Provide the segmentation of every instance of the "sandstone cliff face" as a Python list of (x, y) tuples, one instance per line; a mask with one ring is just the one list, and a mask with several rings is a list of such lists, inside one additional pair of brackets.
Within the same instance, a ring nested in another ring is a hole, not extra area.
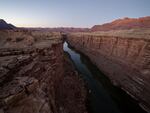
[(140, 105), (146, 110), (150, 112), (150, 37), (140, 37), (143, 32), (142, 33), (138, 32), (139, 37), (135, 37), (131, 35), (123, 35), (124, 37), (121, 36), (120, 31), (118, 34), (112, 33), (113, 34), (103, 33), (96, 34), (94, 33), (74, 33), (69, 35), (67, 39), (71, 46), (72, 46), (76, 49), (82, 52), (86, 55), (97, 65), (99, 69), (105, 73), (111, 80), (114, 84), (120, 87), (128, 93), (133, 97), (138, 100)]
[[(0, 41), (1, 39), (0, 46), (0, 105), (0, 112), (3, 113), (82, 113), (86, 112), (85, 100), (86, 96), (86, 91), (83, 84), (79, 78), (77, 73), (73, 70), (71, 66), (67, 67), (66, 65), (70, 65), (67, 60), (64, 59), (63, 44), (61, 34), (57, 33), (44, 32), (38, 31), (0, 31)], [(71, 88), (74, 87), (74, 90)]]

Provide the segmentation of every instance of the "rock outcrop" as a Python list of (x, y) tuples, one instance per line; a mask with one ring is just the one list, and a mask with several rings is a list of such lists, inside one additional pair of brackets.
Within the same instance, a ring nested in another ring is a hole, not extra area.
[(8, 30), (6, 31), (0, 31), (0, 91), (0, 113), (86, 113), (86, 107), (85, 103), (86, 97), (86, 91), (83, 82), (79, 77), (77, 72), (74, 70), (69, 61), (64, 58), (63, 43), (62, 38), (60, 33), (53, 33), (46, 31), (47, 32), (41, 31), (36, 31)]
[(0, 30), (7, 29), (12, 29), (16, 28), (14, 25), (6, 23), (3, 19), (0, 19)]
[(112, 22), (101, 25), (96, 25), (91, 28), (91, 31), (102, 31), (117, 30), (122, 30), (127, 29), (125, 30), (138, 28), (142, 29), (140, 28), (150, 28), (150, 16), (146, 16), (148, 17), (134, 18), (125, 18), (116, 20)]
[(100, 70), (108, 76), (113, 83), (115, 85), (123, 89), (124, 90), (139, 102), (140, 106), (146, 110), (146, 111), (150, 112), (150, 32), (148, 29), (147, 31), (143, 30), (137, 32), (137, 30), (121, 30), (119, 31), (102, 32), (96, 33), (73, 33), (68, 35), (67, 39), (70, 45), (76, 49), (76, 50), (80, 51), (86, 55), (97, 65)]

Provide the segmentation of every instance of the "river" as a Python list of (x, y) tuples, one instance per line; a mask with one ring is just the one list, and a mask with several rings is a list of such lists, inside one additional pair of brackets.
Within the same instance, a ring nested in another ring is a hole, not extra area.
[(107, 77), (92, 63), (88, 57), (70, 47), (67, 42), (64, 42), (64, 43), (63, 47), (64, 51), (68, 53), (76, 69), (80, 74), (81, 72), (82, 77), (85, 81), (89, 90), (88, 99), (88, 108), (90, 113), (147, 113), (141, 109), (138, 105), (136, 101), (119, 88), (113, 85)]

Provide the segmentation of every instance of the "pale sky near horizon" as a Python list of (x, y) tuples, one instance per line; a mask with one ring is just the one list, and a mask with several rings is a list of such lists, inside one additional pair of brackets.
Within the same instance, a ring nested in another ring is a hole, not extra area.
[(9, 23), (11, 23), (19, 27), (92, 27), (92, 26), (97, 24), (101, 24), (112, 21), (112, 20), (125, 17), (136, 18), (146, 16), (150, 16), (150, 0), (0, 0), (0, 18), (5, 20)]

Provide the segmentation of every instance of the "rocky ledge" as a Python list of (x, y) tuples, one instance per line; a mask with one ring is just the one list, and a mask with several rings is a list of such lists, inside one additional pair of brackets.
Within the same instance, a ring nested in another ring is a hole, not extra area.
[(52, 32), (36, 30), (5, 30), (0, 32), (0, 113), (86, 113), (86, 107), (85, 103), (86, 99), (86, 90), (83, 81), (80, 79), (78, 74), (64, 55), (63, 48), (63, 41), (60, 33), (56, 33)]

